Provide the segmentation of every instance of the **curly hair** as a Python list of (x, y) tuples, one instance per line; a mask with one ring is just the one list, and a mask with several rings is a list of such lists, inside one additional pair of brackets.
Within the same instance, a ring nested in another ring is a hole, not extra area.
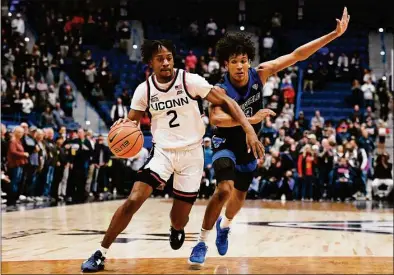
[(234, 55), (247, 54), (249, 60), (254, 60), (255, 54), (255, 48), (254, 44), (251, 39), (251, 37), (246, 34), (242, 32), (235, 32), (237, 33), (230, 34), (226, 33), (224, 37), (219, 40), (216, 45), (216, 55), (220, 64), (224, 66), (224, 62), (229, 60), (230, 57)]
[(168, 49), (173, 54), (174, 58), (176, 54), (176, 48), (172, 41), (162, 39), (164, 40), (144, 40), (144, 42), (141, 48), (142, 59), (145, 64), (148, 64), (152, 59), (154, 54), (158, 52), (160, 49), (164, 47)]

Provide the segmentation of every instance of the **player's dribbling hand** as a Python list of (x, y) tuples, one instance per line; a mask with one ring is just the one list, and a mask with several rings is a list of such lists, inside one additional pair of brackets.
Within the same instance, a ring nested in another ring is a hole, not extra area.
[(254, 132), (246, 133), (246, 139), (248, 151), (249, 153), (252, 149), (254, 155), (256, 159), (261, 159), (263, 158), (265, 154), (264, 147), (260, 141), (259, 140), (255, 132), (253, 131)]
[(117, 125), (122, 124), (128, 122), (134, 123), (136, 126), (137, 124), (136, 122), (131, 120), (128, 118), (121, 118), (117, 120), (111, 127), (111, 128), (116, 126)]

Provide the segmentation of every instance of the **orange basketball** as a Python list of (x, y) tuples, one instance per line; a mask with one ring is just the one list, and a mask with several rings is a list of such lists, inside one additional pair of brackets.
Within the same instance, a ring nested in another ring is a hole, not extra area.
[(139, 128), (135, 126), (135, 124), (130, 122), (126, 122), (118, 125), (110, 129), (108, 136), (108, 145), (112, 153), (116, 156), (120, 158), (129, 158), (137, 155), (143, 146), (144, 142), (144, 138), (142, 133)]

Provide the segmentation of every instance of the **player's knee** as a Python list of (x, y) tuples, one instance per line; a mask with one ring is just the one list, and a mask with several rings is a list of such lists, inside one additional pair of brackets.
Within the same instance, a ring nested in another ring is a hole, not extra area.
[(217, 188), (217, 196), (219, 201), (226, 201), (230, 198), (231, 194), (233, 191), (233, 186), (230, 181), (224, 181), (220, 183)]
[(138, 208), (135, 206), (137, 206), (137, 202), (136, 200), (129, 197), (124, 203), (123, 206), (123, 212), (127, 215), (134, 215)]
[(235, 192), (235, 196), (234, 196), (237, 200), (241, 202), (245, 201), (247, 193), (248, 192), (240, 191), (236, 189)]

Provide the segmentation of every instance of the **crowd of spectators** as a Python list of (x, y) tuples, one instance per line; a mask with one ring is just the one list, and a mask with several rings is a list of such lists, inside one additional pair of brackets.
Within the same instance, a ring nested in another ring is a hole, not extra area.
[(17, 203), (24, 203), (48, 201), (55, 202), (61, 201), (74, 202), (83, 202), (90, 198), (98, 200), (106, 199), (116, 193), (122, 196), (127, 196), (131, 189), (136, 172), (144, 163), (148, 157), (148, 150), (144, 147), (137, 156), (126, 160), (114, 158), (106, 143), (106, 137), (99, 135), (94, 135), (91, 130), (85, 130), (81, 128), (77, 130), (68, 130), (63, 125), (57, 132), (50, 128), (39, 129), (35, 126), (29, 126), (25, 121), (10, 131), (2, 124), (1, 129), (1, 147), (2, 203), (13, 206)]
[[(113, 10), (98, 10), (85, 16), (56, 13), (52, 10), (42, 9), (42, 16), (36, 16), (39, 36), (31, 54), (26, 49), (25, 35), (18, 32), (24, 29), (18, 21), (12, 23), (13, 17), (22, 18), (17, 15), (2, 19), (3, 39), (2, 57), (8, 62), (2, 62), (2, 104), (19, 104), (23, 113), (35, 112), (41, 115), (36, 126), (29, 126), (25, 121), (10, 132), (2, 124), (2, 193), (7, 204), (12, 205), (19, 202), (66, 201), (81, 202), (91, 197), (99, 200), (117, 193), (127, 195), (131, 188), (136, 172), (149, 156), (146, 147), (135, 157), (130, 159), (116, 159), (111, 155), (103, 136), (95, 136), (92, 131), (82, 129), (74, 130), (66, 129), (64, 121), (72, 117), (73, 91), (66, 79), (62, 80), (62, 73), (67, 59), (74, 73), (72, 79), (86, 96), (97, 100), (117, 100), (110, 112), (113, 120), (126, 116), (131, 98), (131, 91), (125, 87), (121, 96), (113, 99), (116, 80), (111, 71), (109, 61), (104, 57), (97, 67), (93, 60), (91, 51), (82, 49), (84, 43), (99, 43), (100, 47), (110, 49), (117, 43), (119, 50), (127, 51), (130, 30), (127, 21), (117, 20)], [(308, 66), (304, 79), (304, 90), (314, 91), (315, 87), (327, 81), (360, 79), (354, 83), (352, 102), (354, 109), (353, 115), (336, 122), (325, 119), (317, 109), (315, 115), (309, 122), (302, 112), (295, 114), (295, 105), (298, 70), (295, 66), (269, 78), (263, 90), (264, 106), (276, 112), (278, 116), (264, 120), (259, 136), (265, 147), (266, 157), (258, 162), (258, 169), (248, 193), (248, 198), (302, 200), (332, 200), (371, 199), (372, 194), (386, 198), (392, 188), (392, 167), (384, 146), (389, 131), (386, 124), (390, 94), (382, 81), (376, 82), (370, 70), (363, 74), (356, 55), (349, 63), (343, 54), (336, 59), (334, 54), (330, 53), (325, 61), (320, 61), (317, 75), (312, 66)], [(207, 22), (204, 35), (198, 29), (198, 24), (194, 21), (190, 26), (190, 35), (197, 44), (202, 34), (207, 51), (202, 56), (196, 56), (192, 50), (186, 51), (180, 50), (175, 66), (199, 74), (215, 85), (225, 71), (217, 62), (213, 45), (223, 32), (212, 19)], [(212, 166), (212, 154), (211, 141), (213, 130), (208, 120), (208, 102), (202, 102), (206, 132), (204, 139), (205, 168), (201, 184), (200, 197), (209, 197), (214, 190), (216, 180)], [(274, 57), (269, 48), (273, 46), (274, 40), (268, 32), (260, 55), (264, 59)], [(146, 113), (141, 122), (141, 127), (145, 134), (149, 132), (150, 120)], [(155, 190), (154, 195), (170, 195), (171, 183), (163, 190)], [(376, 106), (379, 106), (381, 122), (375, 115)], [(144, 69), (140, 79), (149, 75), (149, 69)], [(100, 39), (92, 39), (95, 32), (101, 32)]]
[(37, 43), (33, 45), (32, 51), (29, 51), (27, 46), (29, 39), (25, 34), (24, 20), (20, 13), (12, 14), (10, 12), (8, 16), (2, 16), (2, 50), (1, 99), (2, 119), (28, 121), (32, 121), (41, 127), (52, 127), (56, 129), (68, 123), (73, 121), (72, 110), (73, 110), (74, 94), (71, 86), (64, 77), (63, 68), (64, 61), (61, 56), (52, 56), (46, 50), (45, 43)]

